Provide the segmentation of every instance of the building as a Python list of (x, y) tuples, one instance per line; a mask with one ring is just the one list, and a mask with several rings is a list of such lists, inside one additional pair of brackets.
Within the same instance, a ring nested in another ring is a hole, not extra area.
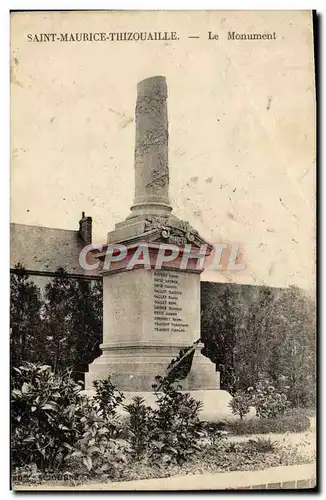
[[(48, 278), (53, 277), (57, 269), (63, 267), (70, 277), (89, 279), (101, 279), (97, 270), (91, 271), (87, 271), (80, 266), (79, 257), (81, 251), (84, 247), (92, 242), (92, 218), (83, 212), (79, 224), (79, 228), (75, 230), (70, 230), (13, 223), (10, 224), (10, 270), (14, 273), (15, 266), (19, 263), (24, 267), (29, 274), (37, 279), (38, 283), (43, 282), (42, 278)], [(88, 254), (88, 259), (92, 259), (92, 255)]]

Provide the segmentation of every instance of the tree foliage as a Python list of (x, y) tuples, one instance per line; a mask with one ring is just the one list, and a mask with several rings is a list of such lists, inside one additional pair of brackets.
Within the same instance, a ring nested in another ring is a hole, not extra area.
[(84, 398), (81, 394), (81, 387), (71, 379), (69, 371), (65, 371), (57, 375), (52, 372), (50, 366), (30, 363), (24, 363), (18, 368), (14, 368), (11, 408), (12, 422), (11, 428), (12, 432), (12, 456), (14, 465), (23, 465), (27, 463), (34, 463), (41, 469), (52, 467), (58, 460), (63, 462), (76, 442), (81, 437), (80, 420), (83, 416), (83, 402)]
[(273, 289), (269, 287), (256, 287), (202, 283), (202, 339), (205, 345), (204, 354), (215, 363), (221, 375), (221, 388), (227, 390), (232, 394), (239, 390), (245, 390), (249, 386), (254, 386), (260, 378), (268, 378), (278, 389), (289, 385), (288, 398), (294, 406), (314, 405), (315, 371), (315, 308), (313, 299), (296, 287), (290, 287), (286, 289)]
[(44, 354), (43, 327), (41, 316), (42, 302), (39, 289), (30, 278), (22, 266), (19, 263), (16, 267), (16, 272), (10, 276), (10, 290), (11, 294), (10, 307), (10, 338), (11, 358), (12, 366), (19, 366), (23, 360), (37, 361), (42, 352)]
[(75, 279), (68, 276), (64, 269), (59, 268), (54, 277), (45, 287), (43, 295), (38, 287), (29, 277), (23, 267), (19, 264), (11, 275), (11, 306), (10, 310), (11, 332), (11, 366), (19, 366), (23, 361), (45, 363), (54, 369), (59, 370), (71, 367), (76, 371), (83, 371), (87, 365), (100, 355), (100, 344), (102, 336), (102, 283), (97, 281), (93, 282), (89, 280)]
[(231, 408), (233, 414), (235, 415), (239, 415), (240, 419), (242, 420), (245, 415), (249, 413), (252, 402), (249, 394), (245, 391), (238, 391), (229, 403), (229, 407)]

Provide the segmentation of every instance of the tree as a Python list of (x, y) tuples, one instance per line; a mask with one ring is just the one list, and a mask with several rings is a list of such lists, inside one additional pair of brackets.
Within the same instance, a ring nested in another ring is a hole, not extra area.
[(55, 369), (59, 367), (64, 368), (70, 366), (77, 370), (82, 370), (100, 354), (100, 345), (102, 334), (102, 284), (97, 282), (93, 283), (88, 280), (70, 278), (64, 270), (60, 268), (51, 282), (45, 287), (45, 325), (47, 345), (49, 356), (48, 363)]
[(19, 263), (11, 275), (11, 301), (10, 305), (11, 333), (11, 360), (12, 366), (18, 366), (24, 361), (46, 363), (56, 370), (70, 367), (77, 371), (85, 371), (85, 367), (100, 355), (100, 345), (102, 337), (102, 282), (71, 278), (62, 267), (58, 269), (53, 279), (46, 285), (43, 297), (38, 286), (31, 280), (28, 274)]
[(267, 369), (269, 375), (277, 386), (281, 384), (288, 386), (288, 397), (293, 405), (298, 406), (314, 405), (315, 401), (315, 386), (316, 378), (315, 374), (316, 356), (316, 324), (315, 305), (313, 299), (297, 287), (292, 286), (288, 289), (275, 301), (273, 311), (272, 350), (273, 354), (270, 358)]
[(277, 389), (288, 387), (288, 397), (293, 406), (314, 404), (315, 392), (315, 310), (314, 301), (298, 288), (276, 289), (269, 287), (255, 287), (225, 284), (202, 283), (202, 339), (205, 345), (204, 354), (214, 362), (221, 375), (221, 388), (228, 390), (231, 394), (255, 385), (261, 377), (265, 377), (271, 380)]
[(72, 323), (74, 334), (76, 341), (76, 353), (79, 365), (88, 365), (97, 357), (101, 354), (100, 345), (102, 338), (102, 282), (98, 281), (92, 282), (88, 280), (79, 279), (77, 282), (73, 299), (73, 312)]
[(202, 283), (201, 312), (201, 338), (204, 345), (203, 354), (209, 358), (215, 364), (217, 369), (220, 373), (221, 381), (221, 388), (233, 392), (237, 389), (236, 384), (234, 366), (234, 357), (235, 351), (237, 330), (241, 327), (241, 316), (244, 314), (239, 301), (239, 296), (238, 289), (231, 285), (219, 285), (211, 283)]
[(10, 340), (11, 362), (11, 366), (18, 366), (24, 361), (29, 361), (33, 362), (37, 361), (44, 351), (44, 334), (41, 317), (42, 302), (39, 287), (31, 281), (28, 274), (19, 262), (15, 267), (15, 271), (11, 274), (10, 285)]
[(100, 353), (99, 347), (102, 335), (102, 290), (101, 283), (92, 283), (87, 280), (70, 278), (64, 270), (60, 268), (51, 282), (45, 287), (45, 324), (47, 348), (50, 357), (47, 361), (54, 369), (72, 367), (78, 371), (93, 361)]
[(45, 286), (45, 308), (44, 321), (46, 334), (45, 338), (48, 357), (46, 361), (55, 370), (69, 367), (73, 367), (77, 360), (76, 343), (73, 326), (74, 320), (74, 297), (77, 292), (77, 288), (75, 280), (71, 280), (63, 268), (59, 268), (56, 273), (55, 277)]
[(274, 318), (273, 317), (273, 306), (275, 299), (275, 291), (271, 288), (262, 286), (250, 291), (247, 289), (247, 299), (242, 301), (242, 310), (238, 317), (240, 324), (236, 330), (236, 340), (234, 352), (234, 356), (235, 370), (238, 390), (244, 390), (255, 384), (266, 368), (266, 364), (272, 355), (271, 350), (271, 344)]

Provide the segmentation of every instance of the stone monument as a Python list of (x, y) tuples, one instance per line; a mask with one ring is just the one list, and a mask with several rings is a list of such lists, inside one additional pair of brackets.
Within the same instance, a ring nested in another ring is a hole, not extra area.
[[(179, 219), (173, 214), (169, 199), (167, 87), (165, 77), (156, 76), (138, 82), (138, 93), (135, 113), (136, 129), (134, 168), (135, 176), (135, 197), (130, 214), (125, 221), (118, 223), (113, 231), (108, 233), (107, 244), (123, 244), (127, 249), (126, 258), (109, 269), (103, 268), (103, 334), (102, 355), (92, 363), (86, 376), (86, 389), (91, 389), (93, 380), (105, 378), (109, 373), (114, 384), (122, 391), (151, 392), (155, 376), (164, 374), (172, 358), (177, 356), (180, 350), (191, 345), (200, 338), (200, 271), (196, 267), (197, 260), (190, 258), (185, 269), (180, 270), (180, 260), (163, 262), (162, 269), (153, 269), (161, 244), (175, 244), (181, 250), (187, 247), (196, 252), (206, 242), (188, 222)], [(213, 390), (219, 388), (219, 379), (214, 364), (201, 354), (202, 345), (198, 343), (191, 370), (181, 385), (185, 390)], [(128, 269), (128, 264), (143, 243), (150, 253), (150, 266), (137, 265), (134, 269)], [(104, 262), (105, 256), (104, 250), (98, 257)]]

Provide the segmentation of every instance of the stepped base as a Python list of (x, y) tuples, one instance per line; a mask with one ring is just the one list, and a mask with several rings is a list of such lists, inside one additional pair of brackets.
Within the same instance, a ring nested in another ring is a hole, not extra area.
[[(106, 379), (109, 374), (113, 384), (121, 391), (151, 391), (157, 375), (165, 376), (167, 367), (172, 359), (177, 357), (181, 349), (188, 346), (179, 345), (157, 346), (150, 345), (126, 346), (112, 346), (110, 347), (102, 346), (103, 354), (92, 363), (89, 367), (89, 372), (85, 374), (85, 390), (92, 389), (94, 380)], [(219, 372), (215, 372), (215, 365), (207, 358), (201, 354), (202, 344), (196, 347), (191, 369), (188, 375), (180, 384), (184, 390), (219, 389)]]
[[(197, 390), (193, 391), (189, 391), (193, 398), (202, 402), (203, 403), (203, 407), (199, 414), (200, 419), (203, 421), (217, 422), (234, 420), (238, 420), (240, 418), (233, 415), (229, 406), (229, 402), (232, 400), (232, 396), (227, 391), (221, 390)], [(125, 399), (123, 403), (128, 404), (132, 402), (133, 397), (138, 396), (142, 397), (145, 401), (145, 405), (155, 408), (156, 406), (156, 399), (153, 392), (143, 391), (126, 391), (124, 393)], [(122, 417), (126, 416), (125, 410), (121, 407), (119, 407), (118, 412)], [(94, 395), (94, 390), (89, 389), (85, 393), (91, 397)], [(244, 418), (251, 418), (255, 414), (253, 409), (251, 409), (250, 414)]]

